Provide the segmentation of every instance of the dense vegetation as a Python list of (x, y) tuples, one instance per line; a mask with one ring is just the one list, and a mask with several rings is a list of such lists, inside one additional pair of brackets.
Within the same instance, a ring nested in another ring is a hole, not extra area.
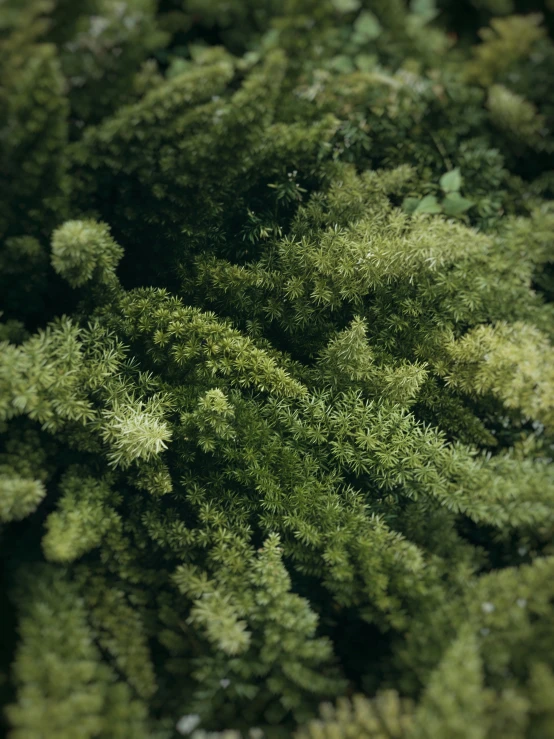
[(176, 736), (320, 739), (542, 739), (554, 736), (554, 135), (554, 2), (501, 0), (5, 0), (0, 5), (0, 309), (0, 548), (4, 570), (0, 675), (5, 727), (11, 739), (170, 739)]

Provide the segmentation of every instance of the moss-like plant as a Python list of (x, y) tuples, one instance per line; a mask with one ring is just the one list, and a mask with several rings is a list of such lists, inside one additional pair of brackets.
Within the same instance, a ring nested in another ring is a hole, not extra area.
[(553, 734), (554, 638), (554, 347), (554, 136), (552, 6), (528, 15), (520, 2), (404, 0), (192, 0), (128, 1), (7, 0), (0, 4), (0, 150), (4, 176), (0, 198), (0, 544), (6, 583), (1, 605), (6, 617), (0, 667), (5, 729), (12, 739), (174, 739), (179, 736), (262, 739), (545, 739)]

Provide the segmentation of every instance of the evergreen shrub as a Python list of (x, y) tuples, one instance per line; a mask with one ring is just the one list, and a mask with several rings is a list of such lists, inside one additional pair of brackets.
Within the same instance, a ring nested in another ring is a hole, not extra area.
[(547, 739), (554, 736), (554, 4), (549, 0), (5, 0), (0, 3), (0, 509), (3, 574), (0, 673), (4, 728), (10, 739), (280, 739)]

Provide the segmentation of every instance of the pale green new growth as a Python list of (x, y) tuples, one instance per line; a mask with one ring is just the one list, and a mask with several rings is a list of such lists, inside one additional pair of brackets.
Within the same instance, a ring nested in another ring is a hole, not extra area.
[(474, 392), (481, 395), (490, 392), (498, 396), (508, 408), (520, 409), (526, 417), (550, 426), (554, 421), (554, 349), (546, 337), (534, 327), (523, 323), (508, 324), (500, 323), (493, 326), (478, 326), (448, 348), (454, 363), (447, 376), (447, 382), (470, 393)]
[(537, 113), (536, 107), (527, 101), (523, 97), (512, 92), (502, 85), (491, 85), (489, 91), (487, 103), (493, 124), (517, 142), (521, 141), (528, 146), (541, 150), (545, 147), (544, 139), (547, 129), (545, 119)]
[(493, 18), (490, 28), (481, 29), (480, 34), (483, 42), (474, 48), (475, 59), (468, 65), (468, 76), (471, 81), (486, 85), (491, 84), (497, 79), (499, 75), (520, 59), (525, 57), (530, 51), (535, 43), (545, 35), (545, 30), (541, 26), (542, 17), (538, 14), (515, 15), (504, 18)]
[(108, 531), (121, 529), (121, 519), (109, 502), (119, 502), (106, 483), (87, 476), (77, 469), (66, 474), (60, 486), (62, 496), (58, 504), (58, 510), (49, 515), (46, 526), (46, 533), (42, 541), (43, 550), (47, 559), (52, 561), (65, 562), (73, 561), (100, 544)]
[(488, 695), (483, 684), (483, 669), (479, 655), (477, 638), (468, 630), (464, 630), (454, 642), (446, 653), (441, 663), (432, 676), (414, 716), (414, 724), (408, 739), (443, 739), (447, 737), (454, 739), (484, 739), (488, 736), (486, 713)]
[(35, 510), (47, 493), (41, 481), (6, 475), (0, 473), (0, 520), (4, 522), (14, 520), (23, 519)]
[(408, 701), (401, 701), (395, 691), (386, 691), (377, 695), (372, 701), (361, 695), (354, 696), (352, 700), (340, 699), (335, 707), (330, 704), (323, 704), (320, 709), (321, 718), (308, 723), (306, 727), (295, 734), (295, 739), (408, 739), (413, 720), (412, 707)]
[(67, 581), (63, 574), (45, 567), (29, 574), (25, 582), (27, 594), (20, 627), (23, 640), (19, 647), (14, 678), (19, 691), (18, 704), (9, 706), (7, 714), (13, 727), (11, 735), (14, 739), (24, 739), (43, 735), (67, 739), (91, 739), (102, 736), (118, 739), (146, 739), (144, 705), (132, 698), (128, 686), (118, 681), (113, 670), (101, 661), (99, 650), (94, 642), (95, 635), (87, 622), (87, 610), (74, 585)]
[(123, 250), (111, 238), (109, 228), (105, 225), (89, 220), (85, 221), (69, 221), (55, 231), (52, 238), (52, 265), (56, 271), (64, 277), (72, 287), (78, 287), (86, 283), (96, 274), (101, 281), (105, 281), (112, 276), (118, 263), (123, 255)]
[(167, 448), (167, 443), (171, 438), (171, 431), (163, 416), (163, 403), (157, 398), (153, 397), (146, 402), (133, 400), (130, 396), (121, 400), (114, 400), (110, 407), (103, 411), (102, 437), (112, 447), (109, 456), (112, 465), (125, 468), (137, 460), (149, 461)]

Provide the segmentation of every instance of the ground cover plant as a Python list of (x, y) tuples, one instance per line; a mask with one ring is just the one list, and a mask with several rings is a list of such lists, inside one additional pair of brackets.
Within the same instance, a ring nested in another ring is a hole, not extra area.
[(3, 571), (0, 682), (3, 727), (10, 739), (263, 739), (547, 739), (554, 736), (554, 201), (554, 3), (511, 0), (3, 0), (0, 4), (0, 547)]

